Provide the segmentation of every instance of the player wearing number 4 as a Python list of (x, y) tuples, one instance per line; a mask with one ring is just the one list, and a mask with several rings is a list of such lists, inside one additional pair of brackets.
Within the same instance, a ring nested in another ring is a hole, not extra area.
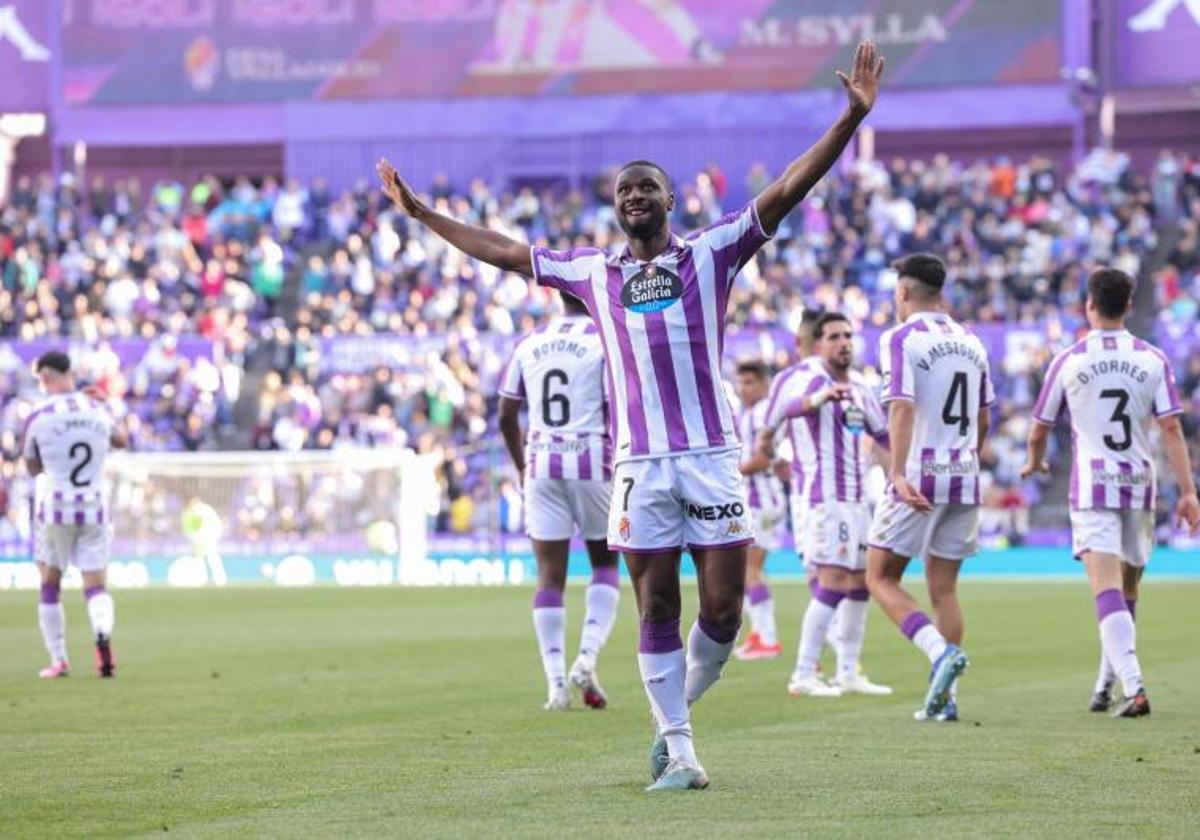
[[(545, 710), (563, 710), (569, 707), (568, 681), (580, 689), (585, 706), (603, 710), (608, 702), (596, 674), (597, 658), (614, 625), (619, 597), (618, 565), (605, 540), (612, 488), (611, 447), (606, 413), (603, 352), (597, 331), (579, 301), (564, 297), (564, 312), (518, 343), (500, 383), (499, 423), (508, 451), (521, 477), (527, 532), (532, 541), (538, 568), (538, 584), (533, 603), (533, 620), (549, 691)], [(585, 541), (592, 567), (592, 581), (586, 592), (586, 607), (578, 655), (568, 675), (565, 665), (565, 610), (563, 600), (570, 541), (576, 529)], [(520, 428), (520, 406), (528, 401), (528, 434), (523, 440)]]
[[(584, 247), (563, 251), (526, 246), (494, 231), (464, 224), (435, 212), (417, 198), (386, 160), (377, 167), (385, 192), (401, 208), (472, 257), (527, 276), (581, 300), (602, 338), (611, 391), (616, 444), (613, 500), (609, 519), (608, 546), (625, 553), (641, 616), (639, 667), (657, 728), (651, 754), (652, 791), (675, 791), (707, 787), (708, 778), (695, 753), (689, 709), (719, 678), (740, 626), (748, 545), (753, 541), (738, 464), (740, 448), (731, 407), (723, 392), (720, 375), (727, 311), (736, 274), (772, 236), (780, 222), (834, 164), (875, 102), (884, 63), (870, 42), (859, 45), (850, 75), (839, 73), (849, 104), (830, 129), (747, 206), (684, 238), (671, 232), (669, 217), (677, 202), (667, 172), (652, 162), (636, 161), (620, 168), (614, 187), (614, 212), (628, 242), (620, 252)], [(680, 632), (682, 604), (679, 574), (682, 549), (690, 550), (699, 579), (700, 610), (685, 647)]]
[(1100, 671), (1090, 708), (1099, 713), (1109, 709), (1114, 680), (1120, 678), (1124, 696), (1113, 717), (1138, 717), (1151, 713), (1137, 656), (1134, 614), (1139, 582), (1153, 544), (1156, 475), (1149, 437), (1151, 418), (1158, 418), (1165, 456), (1181, 491), (1175, 516), (1195, 533), (1200, 523), (1200, 510), (1188, 452), (1179, 416), (1182, 410), (1170, 363), (1158, 348), (1130, 334), (1123, 323), (1132, 305), (1134, 282), (1130, 276), (1116, 269), (1101, 269), (1089, 276), (1086, 312), (1092, 332), (1053, 359), (1035, 407), (1023, 477), (1049, 470), (1044, 460), (1049, 430), (1063, 415), (1069, 416), (1072, 430), (1072, 468), (1070, 484), (1070, 515), (1074, 555), (1083, 561), (1095, 600), (1101, 643)]
[[(944, 264), (935, 256), (917, 253), (898, 262), (895, 304), (901, 323), (880, 336), (883, 401), (887, 406), (891, 461), (888, 494), (876, 509), (869, 537), (867, 580), (871, 596), (932, 663), (925, 703), (915, 716), (919, 720), (957, 720), (956, 681), (969, 662), (962, 645), (964, 622), (957, 594), (957, 579), (962, 560), (976, 553), (980, 496), (979, 451), (989, 428), (988, 408), (995, 400), (986, 351), (979, 339), (947, 315), (942, 292), (946, 274)], [(914, 556), (923, 556), (935, 621), (931, 621), (900, 583), (905, 569)]]
[(77, 391), (67, 355), (57, 351), (44, 354), (35, 362), (35, 371), (48, 398), (28, 417), (23, 434), (22, 453), (31, 476), (45, 473), (44, 488), (36, 502), (34, 527), (38, 535), (36, 560), (41, 578), (39, 625), (52, 663), (39, 674), (46, 679), (64, 677), (70, 673), (65, 640), (65, 617), (60, 599), (61, 577), (68, 565), (76, 565), (82, 574), (87, 608), (95, 639), (97, 671), (102, 678), (115, 675), (115, 658), (111, 641), (114, 625), (114, 602), (106, 590), (106, 570), (112, 543), (112, 525), (107, 508), (103, 484), (103, 470), (110, 446), (124, 446), (124, 434), (115, 428), (113, 419), (103, 403)]

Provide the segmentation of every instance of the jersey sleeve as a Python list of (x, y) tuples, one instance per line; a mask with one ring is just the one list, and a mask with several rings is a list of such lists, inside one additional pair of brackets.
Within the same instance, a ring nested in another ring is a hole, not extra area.
[[(985, 362), (982, 374), (980, 389), (980, 406), (984, 408), (992, 406), (996, 401), (996, 397), (994, 384), (989, 365)], [(984, 358), (987, 358), (985, 353)]]
[(1156, 417), (1164, 417), (1182, 413), (1182, 408), (1173, 370), (1169, 362), (1164, 356), (1160, 356), (1163, 372), (1155, 392), (1153, 406), (1153, 411)]
[(767, 408), (764, 415), (763, 426), (774, 431), (779, 428), (787, 418), (784, 412), (787, 406), (787, 392), (791, 392), (800, 374), (793, 371), (775, 377), (769, 390), (767, 400)]
[(726, 215), (707, 227), (691, 234), (686, 238), (694, 246), (701, 245), (713, 251), (714, 278), (728, 289), (738, 273), (771, 237), (764, 231), (759, 218), (755, 201), (751, 200), (742, 210)]
[(539, 284), (581, 298), (596, 260), (604, 260), (604, 252), (597, 248), (583, 247), (563, 251), (534, 246), (530, 249), (535, 281)]
[(498, 391), (501, 396), (517, 400), (525, 400), (526, 394), (519, 352), (520, 342), (513, 351), (501, 377)]
[(39, 414), (35, 413), (28, 418), (23, 430), (21, 447), (22, 457), (26, 459), (40, 458), (40, 454), (37, 447), (36, 438), (36, 432)]
[(893, 329), (883, 334), (880, 339), (879, 354), (883, 387), (881, 401), (884, 405), (895, 400), (915, 401), (914, 365), (907, 356), (907, 346), (904, 340), (906, 333), (899, 329)]
[(1064, 376), (1062, 370), (1068, 356), (1069, 351), (1062, 353), (1052, 361), (1045, 380), (1034, 406), (1033, 414), (1034, 420), (1045, 425), (1054, 425), (1057, 421), (1064, 408), (1065, 402)]
[(864, 405), (865, 425), (868, 433), (881, 445), (885, 447), (889, 446), (888, 420), (878, 396), (870, 389), (864, 389)]

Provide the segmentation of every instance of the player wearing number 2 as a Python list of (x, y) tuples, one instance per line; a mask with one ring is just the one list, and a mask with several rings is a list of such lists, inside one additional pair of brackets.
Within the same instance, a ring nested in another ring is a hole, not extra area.
[(39, 673), (42, 678), (66, 677), (69, 670), (65, 639), (65, 621), (60, 597), (61, 577), (68, 565), (74, 565), (82, 572), (88, 614), (95, 637), (97, 671), (102, 678), (115, 676), (115, 658), (111, 643), (114, 624), (114, 602), (106, 590), (106, 573), (113, 533), (103, 485), (103, 472), (110, 446), (124, 446), (124, 435), (114, 428), (114, 420), (103, 404), (77, 391), (68, 356), (60, 352), (49, 352), (38, 358), (34, 369), (48, 398), (27, 418), (21, 448), (30, 475), (47, 475), (35, 509), (35, 527), (39, 536), (37, 561), (41, 577), (39, 623), (52, 664)]
[[(986, 351), (980, 340), (948, 316), (942, 294), (946, 273), (940, 258), (918, 253), (897, 262), (896, 310), (901, 323), (880, 336), (883, 401), (888, 406), (891, 459), (889, 493), (876, 510), (868, 539), (867, 580), (871, 595), (908, 638), (934, 663), (924, 705), (916, 714), (919, 720), (957, 720), (954, 684), (969, 662), (961, 647), (964, 625), (956, 589), (961, 561), (976, 553), (980, 496), (979, 450), (988, 431), (988, 408), (995, 400)], [(913, 556), (922, 556), (935, 619), (933, 623), (901, 585), (902, 574)]]
[(1050, 426), (1069, 414), (1072, 431), (1072, 468), (1070, 484), (1070, 515), (1074, 555), (1084, 563), (1095, 600), (1101, 643), (1101, 666), (1090, 710), (1100, 712), (1108, 710), (1114, 679), (1120, 678), (1125, 696), (1114, 712), (1114, 717), (1138, 717), (1151, 713), (1137, 656), (1134, 611), (1140, 578), (1148, 559), (1153, 540), (1156, 476), (1148, 429), (1156, 417), (1162, 432), (1163, 451), (1181, 492), (1175, 515), (1194, 532), (1200, 524), (1200, 509), (1180, 417), (1182, 409), (1170, 363), (1161, 351), (1126, 331), (1124, 321), (1132, 305), (1134, 282), (1130, 276), (1116, 269), (1100, 269), (1089, 276), (1086, 312), (1092, 332), (1053, 359), (1035, 407), (1023, 477), (1047, 469), (1044, 458)]
[[(619, 598), (617, 557), (607, 549), (606, 534), (612, 488), (611, 447), (606, 411), (603, 350), (598, 333), (579, 301), (564, 296), (564, 313), (517, 344), (500, 384), (499, 425), (510, 455), (522, 478), (526, 524), (538, 565), (538, 585), (533, 604), (533, 619), (548, 686), (547, 710), (563, 710), (570, 705), (567, 680), (581, 689), (584, 704), (602, 710), (608, 702), (596, 676), (596, 660), (613, 627)], [(563, 600), (570, 540), (576, 528), (587, 546), (592, 568), (579, 652), (568, 676), (565, 666), (565, 612)], [(521, 436), (519, 412), (522, 403), (528, 403), (528, 435)]]

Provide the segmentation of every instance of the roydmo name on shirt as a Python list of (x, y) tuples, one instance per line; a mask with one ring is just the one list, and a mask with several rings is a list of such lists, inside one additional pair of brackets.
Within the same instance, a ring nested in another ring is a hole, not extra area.
[(681, 298), (683, 293), (682, 281), (677, 275), (656, 265), (650, 264), (628, 279), (621, 292), (621, 301), (626, 308), (638, 313), (648, 313), (660, 311), (666, 308)]
[(578, 358), (583, 358), (589, 351), (589, 346), (572, 339), (549, 340), (541, 343), (532, 349), (534, 359), (539, 360), (544, 356), (550, 353), (573, 355)]

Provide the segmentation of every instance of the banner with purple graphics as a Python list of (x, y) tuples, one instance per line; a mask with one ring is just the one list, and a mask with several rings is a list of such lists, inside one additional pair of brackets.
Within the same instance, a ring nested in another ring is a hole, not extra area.
[(1056, 81), (1061, 45), (1061, 4), (1039, 0), (563, 0), (82, 0), (66, 4), (63, 37), (63, 95), (67, 104), (231, 102), (752, 90), (789, 90), (835, 86), (834, 68), (848, 66), (856, 42), (875, 39), (889, 59), (886, 84), (914, 86)]
[(1200, 82), (1200, 0), (1116, 0), (1115, 81), (1118, 86), (1142, 86), (1191, 84)]
[(45, 112), (49, 108), (51, 55), (50, 42), (50, 0), (9, 0), (0, 4), (0, 113)]
[(202, 357), (211, 361), (215, 359), (215, 344), (208, 339), (192, 336), (172, 337), (165, 341), (153, 341), (137, 338), (105, 340), (93, 343), (50, 339), (0, 342), (0, 371), (30, 364), (44, 353), (55, 350), (68, 352), (76, 369), (84, 370), (102, 370), (112, 368), (127, 370), (138, 365), (153, 351), (155, 357), (179, 357), (193, 362)]

